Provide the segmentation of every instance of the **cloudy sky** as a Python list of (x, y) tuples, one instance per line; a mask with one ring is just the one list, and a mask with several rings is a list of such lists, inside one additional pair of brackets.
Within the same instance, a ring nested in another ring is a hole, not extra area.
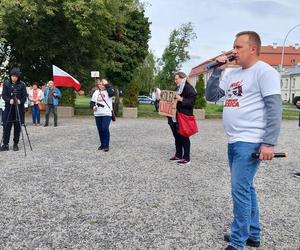
[(295, 26), (299, 24), (295, 29), (290, 32), (287, 38), (286, 46), (300, 43), (300, 0), (216, 0), (144, 0), (146, 3), (146, 15), (151, 23), (151, 33), (150, 48), (158, 58), (162, 55), (163, 51), (168, 44), (170, 34), (172, 30), (179, 28), (181, 24), (191, 22), (194, 28), (197, 38), (191, 42), (189, 49), (191, 60), (183, 65), (183, 70), (189, 73), (192, 67), (196, 66), (203, 61), (220, 53), (231, 49), (235, 34), (244, 30), (253, 30), (260, 33), (263, 45), (271, 45), (275, 43), (282, 47), (284, 39), (289, 31)]

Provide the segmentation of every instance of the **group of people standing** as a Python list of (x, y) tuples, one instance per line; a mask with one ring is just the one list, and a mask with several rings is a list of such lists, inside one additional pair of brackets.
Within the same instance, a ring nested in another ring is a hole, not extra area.
[[(281, 120), (281, 90), (279, 73), (269, 65), (259, 60), (261, 44), (260, 36), (255, 31), (244, 31), (237, 34), (234, 40), (232, 54), (238, 67), (232, 69), (223, 75), (224, 70), (227, 66), (227, 56), (219, 56), (216, 61), (224, 64), (214, 69), (207, 83), (206, 94), (206, 100), (214, 102), (225, 96), (223, 115), (223, 123), (228, 139), (227, 149), (229, 170), (231, 174), (231, 188), (233, 207), (233, 219), (229, 233), (224, 235), (224, 240), (229, 243), (225, 250), (243, 250), (246, 245), (254, 247), (260, 247), (260, 236), (259, 209), (254, 181), (261, 160), (272, 160), (279, 135)], [(93, 110), (100, 141), (99, 149), (108, 152), (110, 137), (109, 126), (111, 122), (112, 110), (112, 97), (115, 92), (114, 88), (104, 79), (97, 81), (97, 89), (93, 94), (89, 106)], [(9, 80), (4, 84), (3, 93), (3, 98), (5, 102), (3, 144), (0, 150), (8, 150), (9, 136), (12, 123), (8, 122), (7, 116), (12, 116), (8, 119), (16, 120), (16, 107), (22, 108), (26, 100), (27, 95), (24, 83), (20, 81), (20, 73), (16, 71), (11, 71)], [(176, 72), (175, 77), (177, 106), (176, 110), (188, 116), (192, 116), (197, 93), (193, 87), (187, 80), (187, 76), (182, 72)], [(178, 133), (178, 121), (176, 117), (168, 117), (168, 122), (175, 140), (175, 154), (169, 159), (181, 165), (186, 165), (190, 163), (190, 139)], [(54, 126), (57, 126), (57, 111), (58, 99), (61, 95), (59, 90), (55, 88), (50, 80), (49, 87), (45, 92), (45, 97), (47, 101), (46, 122), (44, 126), (48, 126), (50, 109), (54, 111)], [(37, 114), (37, 106), (42, 98), (37, 86), (33, 86), (32, 92), (29, 96), (33, 104), (33, 113)], [(20, 123), (14, 123), (15, 128), (14, 147), (18, 144), (20, 128)], [(252, 158), (252, 153), (259, 153), (259, 159)], [(35, 116), (33, 122), (39, 124), (39, 116)]]
[(47, 127), (49, 124), (49, 117), (51, 112), (53, 113), (54, 119), (54, 127), (57, 127), (58, 123), (58, 118), (57, 109), (59, 104), (59, 100), (62, 96), (61, 92), (58, 88), (54, 86), (54, 83), (51, 79), (44, 90), (44, 91), (41, 90), (36, 82), (32, 84), (32, 86), (29, 92), (29, 102), (31, 107), (32, 115), (32, 119), (33, 125), (38, 126), (40, 125), (40, 104), (43, 103), (46, 105), (45, 118), (45, 122), (44, 127)]
[(13, 68), (9, 74), (9, 78), (3, 83), (1, 97), (4, 103), (1, 120), (3, 128), (3, 133), (1, 141), (0, 151), (8, 151), (9, 147), (10, 135), (12, 126), (14, 127), (13, 148), (14, 152), (19, 150), (18, 144), (20, 138), (21, 126), (25, 124), (25, 103), (29, 101), (32, 113), (32, 121), (35, 126), (40, 125), (40, 111), (39, 104), (43, 101), (46, 105), (46, 111), (45, 126), (48, 126), (50, 112), (52, 111), (54, 115), (54, 126), (57, 126), (57, 108), (59, 103), (59, 99), (62, 95), (59, 89), (55, 87), (53, 81), (49, 81), (47, 86), (44, 92), (38, 88), (38, 83), (33, 83), (31, 88), (27, 94), (27, 92), (25, 83), (21, 79), (21, 73), (19, 68)]
[[(0, 151), (8, 151), (9, 147), (10, 135), (12, 126), (14, 126), (13, 151), (18, 151), (19, 149), (18, 145), (20, 137), (21, 126), (25, 124), (25, 118), (24, 105), (28, 98), (31, 106), (33, 125), (38, 126), (40, 125), (40, 108), (39, 106), (41, 102), (45, 103), (46, 107), (44, 128), (45, 127), (49, 126), (49, 116), (52, 111), (54, 118), (54, 127), (58, 127), (58, 120), (57, 109), (59, 104), (59, 100), (62, 96), (61, 91), (55, 86), (53, 81), (49, 81), (44, 91), (44, 92), (39, 88), (37, 83), (33, 83), (28, 94), (27, 92), (25, 83), (21, 79), (21, 71), (17, 68), (13, 68), (9, 74), (9, 79), (4, 82), (1, 94), (4, 104), (4, 110), (2, 115), (3, 129), (3, 134), (1, 142)], [(97, 88), (93, 94), (90, 102), (90, 106), (93, 110), (100, 141), (100, 145), (98, 149), (108, 153), (109, 150), (110, 134), (109, 127), (112, 117), (113, 107), (112, 102), (112, 98), (117, 91), (110, 85), (106, 79), (99, 80), (97, 82)]]

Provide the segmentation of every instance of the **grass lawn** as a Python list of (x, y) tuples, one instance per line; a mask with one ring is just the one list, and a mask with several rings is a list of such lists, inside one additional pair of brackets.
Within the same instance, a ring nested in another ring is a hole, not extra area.
[(207, 105), (205, 109), (205, 116), (207, 119), (216, 118), (222, 118), (222, 115), (223, 107), (224, 106), (215, 104), (207, 103)]
[(283, 112), (282, 117), (283, 115), (283, 119), (294, 120), (294, 119), (298, 119), (299, 114), (299, 110), (295, 109), (296, 110), (285, 110), (284, 108)]
[[(75, 108), (75, 115), (93, 115), (93, 111), (89, 108), (90, 98), (91, 97), (83, 96), (78, 96), (76, 97)], [(146, 104), (140, 104), (138, 107), (138, 117), (151, 118), (165, 118), (164, 116), (160, 116), (155, 110), (155, 109), (154, 105)], [(222, 116), (223, 106), (218, 104), (208, 103), (205, 109), (205, 114), (206, 118), (210, 119), (215, 118), (221, 118)], [(283, 118), (286, 119), (298, 119), (299, 111), (298, 109), (294, 108), (293, 110), (293, 105), (287, 105), (289, 106), (284, 105), (283, 114)], [(123, 106), (121, 103), (119, 106), (119, 112), (118, 116), (122, 116), (122, 112)], [(287, 107), (292, 107), (292, 108), (286, 109), (284, 108)]]
[[(93, 115), (93, 111), (90, 109), (89, 105), (90, 101), (90, 97), (84, 96), (78, 96), (76, 97), (75, 106), (75, 115)], [(155, 111), (155, 109), (154, 105), (146, 104), (140, 104), (138, 108), (138, 116), (140, 117), (159, 118), (165, 118), (161, 116)], [(121, 102), (119, 105), (119, 116), (122, 116), (122, 112), (123, 106)]]
[(90, 109), (89, 105), (90, 101), (90, 97), (85, 96), (81, 96), (77, 95), (76, 97), (75, 104), (75, 115), (93, 115), (93, 111)]

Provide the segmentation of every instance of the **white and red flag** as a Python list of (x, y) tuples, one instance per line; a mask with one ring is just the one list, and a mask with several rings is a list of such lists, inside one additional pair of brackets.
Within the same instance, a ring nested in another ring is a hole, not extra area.
[(80, 87), (80, 82), (70, 75), (61, 69), (54, 65), (53, 66), (53, 77), (54, 85), (57, 86), (67, 87), (71, 87), (75, 88), (76, 91), (79, 91), (81, 86)]

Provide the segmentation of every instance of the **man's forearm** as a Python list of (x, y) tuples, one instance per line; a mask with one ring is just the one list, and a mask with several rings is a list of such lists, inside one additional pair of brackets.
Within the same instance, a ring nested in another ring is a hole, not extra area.
[(282, 109), (281, 105), (282, 101), (281, 99), (281, 95), (271, 95), (263, 98), (266, 108), (266, 127), (265, 132), (262, 143), (267, 145), (271, 145), (273, 146), (277, 144), (278, 136), (279, 136), (280, 128), (282, 117)]
[(222, 70), (218, 69), (214, 69), (211, 76), (210, 77), (207, 82), (206, 90), (205, 92), (206, 100), (209, 101), (217, 101), (225, 95), (225, 92), (219, 87)]

